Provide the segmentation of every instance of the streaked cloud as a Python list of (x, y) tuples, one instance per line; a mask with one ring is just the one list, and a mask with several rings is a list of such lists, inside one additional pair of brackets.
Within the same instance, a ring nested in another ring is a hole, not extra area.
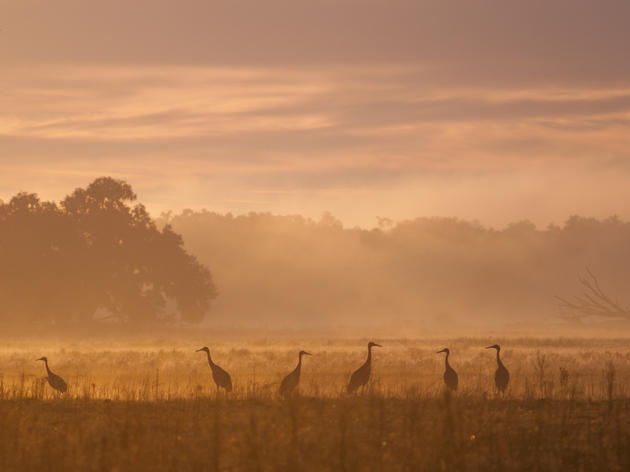
[(599, 215), (628, 212), (619, 202), (630, 197), (624, 178), (630, 169), (630, 64), (625, 57), (630, 35), (622, 20), (630, 9), (626, 2), (511, 2), (321, 1), (309, 3), (284, 1), (218, 3), (197, 1), (88, 2), (65, 0), (49, 4), (26, 0), (7, 6), (0, 47), (4, 59), (0, 69), (0, 198), (22, 189), (36, 190), (48, 198), (59, 198), (70, 189), (104, 173), (128, 179), (153, 211), (191, 207), (238, 211), (258, 210), (315, 215), (328, 209), (352, 224), (373, 225), (376, 215), (401, 218), (424, 214), (449, 214), (499, 224), (528, 217), (542, 224), (578, 212)]

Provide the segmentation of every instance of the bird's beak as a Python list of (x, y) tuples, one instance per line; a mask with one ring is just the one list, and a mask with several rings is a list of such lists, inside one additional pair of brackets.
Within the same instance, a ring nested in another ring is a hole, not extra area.
[(382, 345), (374, 343), (374, 346), (377, 347), (384, 347)]
[(308, 352), (304, 352), (305, 356), (306, 355), (312, 356), (312, 354)]
[(441, 353), (446, 352), (444, 348), (443, 350), (438, 351), (435, 353)]
[(36, 361), (43, 361), (43, 357), (41, 358), (36, 359)]
[(203, 349), (198, 349), (194, 352), (198, 352), (203, 351)]
[(487, 349), (494, 348), (494, 346), (489, 346), (484, 349)]

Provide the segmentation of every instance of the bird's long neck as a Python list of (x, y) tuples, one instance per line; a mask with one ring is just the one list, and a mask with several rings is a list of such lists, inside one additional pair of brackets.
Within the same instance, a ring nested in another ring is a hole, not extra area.
[(497, 362), (498, 366), (503, 367), (502, 360), (501, 362), (500, 355), (500, 349), (497, 349), (496, 358), (497, 356)]
[(51, 374), (51, 370), (49, 368), (47, 360), (44, 360), (46, 369), (48, 374), (50, 375)]
[(371, 356), (372, 356), (371, 352), (372, 346), (368, 346), (368, 354), (366, 362), (368, 365), (371, 364)]
[(301, 372), (302, 354), (300, 354), (299, 357), (298, 363), (296, 367), (295, 372), (296, 372), (298, 377), (299, 377)]
[(445, 362), (445, 366), (447, 369), (450, 368), (449, 362), (449, 358), (450, 352), (446, 352)]
[(211, 356), (209, 351), (210, 350), (206, 351), (208, 360), (208, 362), (211, 368), (214, 367), (214, 364), (211, 358)]

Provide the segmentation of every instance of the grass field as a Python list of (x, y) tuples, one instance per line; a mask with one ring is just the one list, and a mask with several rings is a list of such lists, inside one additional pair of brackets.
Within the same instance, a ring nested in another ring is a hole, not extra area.
[[(342, 393), (350, 373), (364, 361), (366, 340), (225, 340), (211, 344), (195, 339), (60, 343), (6, 340), (0, 354), (0, 471), (85, 470), (130, 471), (307, 470), (630, 470), (630, 343), (624, 339), (461, 339), (380, 340), (384, 347), (374, 351), (373, 380), (364, 393), (349, 397)], [(279, 380), (295, 366), (299, 348), (306, 348), (315, 355), (304, 360), (300, 397), (288, 400), (277, 398)], [(235, 390), (231, 395), (217, 394), (203, 353), (193, 351), (207, 343), (216, 361), (232, 374)], [(482, 349), (495, 341), (503, 345), (502, 357), (513, 378), (506, 396), (496, 396), (491, 378), (496, 367), (494, 352)], [(452, 349), (451, 364), (460, 374), (460, 389), (456, 395), (445, 395), (442, 388), (443, 356), (434, 353), (446, 345)], [(34, 359), (47, 354), (51, 369), (68, 381), (69, 393), (60, 398), (44, 381), (44, 365)], [(560, 366), (568, 371), (568, 378), (560, 379)]]

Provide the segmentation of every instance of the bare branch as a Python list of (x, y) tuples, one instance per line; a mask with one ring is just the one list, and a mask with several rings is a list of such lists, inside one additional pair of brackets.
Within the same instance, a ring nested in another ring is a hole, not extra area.
[(572, 317), (576, 319), (581, 319), (587, 317), (594, 317), (608, 319), (624, 319), (630, 322), (630, 310), (620, 305), (617, 299), (614, 300), (604, 292), (600, 285), (599, 281), (593, 272), (586, 266), (586, 276), (578, 274), (578, 280), (584, 290), (582, 294), (577, 296), (573, 296), (570, 300), (562, 297), (556, 296), (560, 307), (572, 312)]

